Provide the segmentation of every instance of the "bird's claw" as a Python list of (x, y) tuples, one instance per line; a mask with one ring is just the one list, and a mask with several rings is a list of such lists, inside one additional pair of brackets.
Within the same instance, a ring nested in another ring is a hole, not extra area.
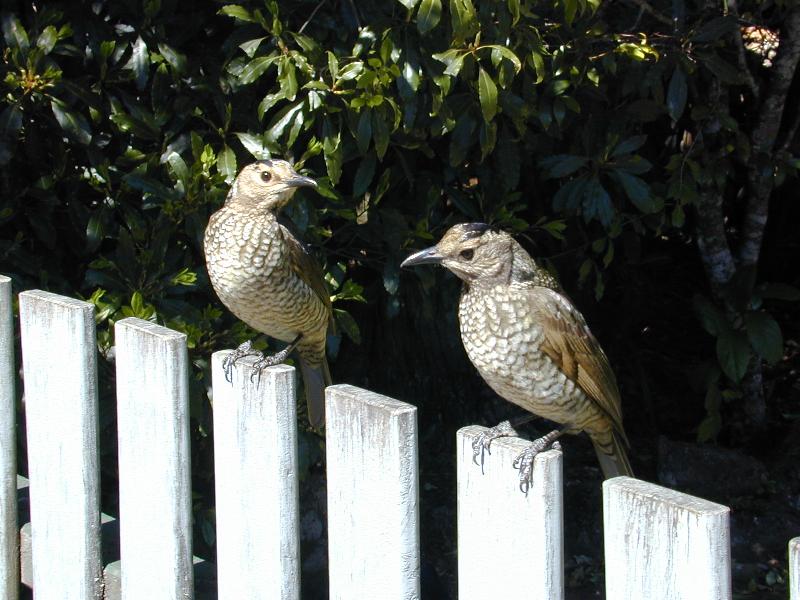
[[(511, 425), (509, 421), (506, 420), (491, 428), (479, 434), (472, 442), (473, 456), (473, 463), (479, 466), (483, 469), (484, 461), (484, 452), (491, 454), (490, 447), (493, 440), (502, 437), (509, 437), (518, 435)], [(477, 461), (480, 455), (480, 462)]]
[(226, 381), (232, 384), (233, 374), (233, 370), (236, 364), (242, 357), (253, 355), (260, 355), (261, 353), (252, 349), (252, 342), (249, 340), (241, 344), (224, 358), (222, 365)]
[(520, 489), (526, 495), (533, 482), (533, 465), (536, 455), (549, 448), (560, 450), (562, 445), (557, 441), (550, 442), (547, 438), (549, 436), (545, 436), (535, 440), (516, 457), (513, 463), (513, 467), (519, 471)]
[(264, 369), (271, 366), (274, 366), (283, 362), (287, 359), (293, 348), (292, 346), (288, 346), (280, 351), (271, 355), (266, 356), (262, 355), (260, 357), (253, 365), (253, 370), (251, 373), (250, 378), (251, 382), (257, 377), (260, 381), (261, 374)]

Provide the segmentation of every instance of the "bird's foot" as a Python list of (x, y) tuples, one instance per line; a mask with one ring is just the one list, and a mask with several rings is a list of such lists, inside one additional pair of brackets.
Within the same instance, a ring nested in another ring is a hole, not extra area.
[(256, 377), (260, 380), (262, 371), (268, 367), (274, 366), (284, 362), (288, 357), (294, 348), (294, 346), (290, 345), (280, 351), (270, 355), (261, 355), (257, 361), (253, 365), (253, 370), (250, 376), (252, 382)]
[[(478, 465), (483, 469), (484, 461), (484, 452), (491, 454), (490, 448), (492, 440), (502, 437), (510, 437), (518, 435), (509, 420), (506, 420), (478, 435), (472, 442), (473, 454), (473, 462)], [(480, 462), (477, 461), (480, 456)]]
[(513, 463), (513, 467), (519, 471), (520, 490), (526, 495), (533, 482), (533, 464), (535, 456), (548, 448), (560, 450), (561, 446), (559, 442), (554, 440), (553, 433), (561, 433), (556, 431), (535, 440), (516, 457)]
[(252, 345), (252, 341), (248, 340), (227, 355), (223, 361), (222, 365), (224, 372), (226, 381), (232, 384), (233, 370), (237, 361), (247, 356), (262, 356), (261, 352), (253, 349)]

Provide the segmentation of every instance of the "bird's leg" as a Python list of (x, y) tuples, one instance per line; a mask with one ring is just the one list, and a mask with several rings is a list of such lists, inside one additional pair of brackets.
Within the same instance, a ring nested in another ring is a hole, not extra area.
[(261, 356), (260, 352), (252, 349), (252, 341), (249, 340), (241, 344), (224, 358), (222, 365), (224, 372), (226, 381), (231, 384), (232, 382), (233, 369), (237, 361), (246, 356), (256, 355)]
[(550, 447), (554, 449), (560, 449), (560, 445), (556, 440), (570, 429), (566, 426), (551, 432), (535, 440), (524, 450), (517, 456), (513, 463), (513, 467), (519, 470), (520, 474), (520, 490), (526, 494), (532, 484), (533, 462), (536, 455)]
[[(502, 437), (507, 437), (518, 436), (515, 428), (536, 418), (536, 416), (531, 414), (527, 414), (512, 420), (506, 420), (480, 434), (474, 439), (472, 444), (473, 452), (473, 462), (478, 465), (483, 469), (484, 461), (484, 452), (491, 454), (490, 447), (493, 440)], [(480, 455), (480, 462), (477, 461)]]
[(253, 364), (253, 371), (251, 374), (251, 382), (256, 375), (260, 378), (261, 373), (265, 368), (279, 364), (285, 361), (297, 345), (302, 337), (302, 334), (298, 334), (293, 341), (288, 344), (285, 348), (278, 352), (267, 356), (261, 355), (259, 359)]

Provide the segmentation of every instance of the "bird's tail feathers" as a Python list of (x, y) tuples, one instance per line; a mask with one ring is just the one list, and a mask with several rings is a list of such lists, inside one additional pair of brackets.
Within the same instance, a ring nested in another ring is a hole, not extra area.
[(620, 437), (616, 432), (612, 432), (612, 441), (609, 447), (607, 444), (602, 446), (593, 440), (592, 442), (605, 479), (620, 476), (634, 476), (624, 445)]
[(325, 422), (325, 388), (332, 383), (327, 360), (324, 356), (321, 365), (313, 367), (304, 360), (300, 359), (300, 364), (303, 377), (309, 422), (315, 428), (321, 428)]

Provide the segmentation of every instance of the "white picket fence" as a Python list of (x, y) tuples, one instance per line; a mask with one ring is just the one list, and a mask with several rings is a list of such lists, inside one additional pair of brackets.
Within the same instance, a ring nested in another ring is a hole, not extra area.
[[(216, 583), (194, 580), (215, 569), (192, 555), (187, 349), (185, 335), (132, 317), (116, 323), (116, 351), (120, 498), (118, 522), (99, 511), (98, 404), (94, 313), (91, 304), (41, 291), (23, 292), (19, 299), (30, 481), (16, 475), (11, 281), (0, 278), (0, 599), (17, 600), (19, 580), (34, 589), (37, 600), (110, 599), (184, 600), (202, 596), (231, 600), (300, 598), (297, 440), (294, 368), (282, 365), (266, 370), (259, 381), (250, 382), (251, 364), (244, 360), (228, 384), (222, 371), (223, 350), (212, 357), (216, 475), (217, 562)], [(330, 598), (334, 600), (414, 600), (420, 598), (418, 437), (415, 406), (348, 385), (328, 387), (326, 441)], [(527, 495), (520, 493), (512, 461), (525, 442), (518, 439), (497, 439), (483, 471), (472, 463), (472, 441), (484, 428), (466, 426), (457, 435), (458, 569), (459, 599), (516, 598), (562, 600), (564, 596), (563, 546), (562, 455), (554, 449), (539, 455), (534, 464), (534, 482)], [(631, 478), (620, 477), (603, 483), (607, 600), (727, 600), (731, 599), (729, 508)], [(792, 600), (800, 600), (800, 537), (789, 543)], [(105, 530), (119, 528), (119, 561), (104, 563)], [(28, 487), (31, 520), (18, 529), (16, 502)]]

